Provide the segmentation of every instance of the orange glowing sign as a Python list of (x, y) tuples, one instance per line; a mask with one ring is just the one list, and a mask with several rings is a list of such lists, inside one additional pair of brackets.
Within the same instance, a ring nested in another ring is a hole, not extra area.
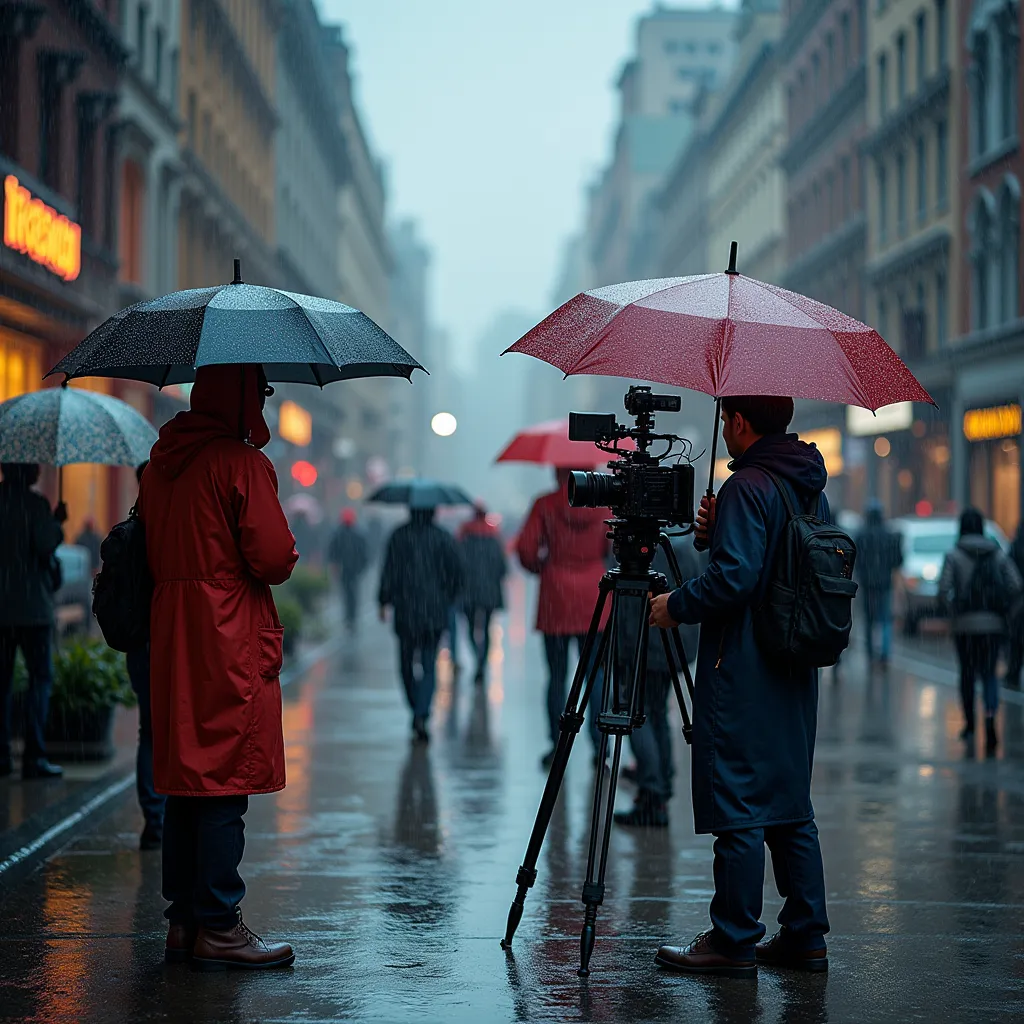
[(3, 241), (6, 246), (25, 255), (66, 281), (73, 281), (79, 276), (81, 265), (81, 227), (32, 194), (14, 175), (7, 175), (4, 181), (4, 228)]

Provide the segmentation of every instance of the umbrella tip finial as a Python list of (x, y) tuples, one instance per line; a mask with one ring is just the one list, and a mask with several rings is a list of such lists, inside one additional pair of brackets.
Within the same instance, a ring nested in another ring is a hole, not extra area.
[(729, 265), (726, 273), (733, 275), (737, 275), (738, 273), (736, 266), (738, 245), (736, 241), (732, 241), (730, 247)]
[(233, 261), (234, 277), (232, 283), (235, 284), (239, 284), (244, 283), (241, 276), (241, 262), (239, 258), (235, 258)]

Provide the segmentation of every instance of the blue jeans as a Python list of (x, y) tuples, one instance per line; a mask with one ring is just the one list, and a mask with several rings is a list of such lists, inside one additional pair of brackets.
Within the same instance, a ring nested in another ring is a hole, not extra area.
[(158, 833), (162, 832), (166, 798), (155, 791), (153, 761), (153, 734), (151, 712), (150, 681), (150, 651), (148, 646), (128, 652), (126, 660), (130, 682), (138, 700), (139, 716), (139, 733), (136, 763), (136, 777), (138, 802), (147, 826)]
[(421, 635), (399, 634), (399, 655), (401, 676), (409, 705), (415, 719), (428, 719), (436, 682), (436, 660), (440, 637), (439, 632)]
[(672, 795), (672, 780), (674, 772), (671, 736), (668, 718), (668, 701), (672, 678), (666, 673), (648, 671), (645, 690), (646, 718), (645, 724), (630, 735), (630, 743), (637, 762), (637, 788), (649, 792), (661, 802), (668, 802)]
[(868, 659), (874, 659), (874, 630), (876, 623), (880, 628), (880, 657), (884, 660), (888, 660), (891, 650), (892, 628), (892, 613), (891, 609), (892, 597), (890, 589), (875, 591), (871, 591), (866, 594), (865, 607), (866, 641)]
[(52, 627), (47, 625), (0, 627), (0, 761), (10, 761), (10, 741), (11, 697), (16, 649), (21, 648), (28, 674), (28, 687), (24, 703), (24, 758), (25, 763), (46, 757), (45, 734), (53, 676), (52, 655)]
[[(569, 664), (569, 642), (575, 638), (578, 653), (582, 651), (585, 635), (576, 636), (544, 634), (544, 643), (549, 672), (547, 695), (547, 706), (550, 738), (553, 746), (557, 741), (561, 716), (564, 710), (567, 698), (567, 675)], [(596, 752), (599, 748), (600, 734), (597, 725), (597, 716), (600, 709), (603, 680), (603, 670), (596, 678), (587, 712), (588, 727)], [(595, 657), (600, 646), (601, 634), (597, 634), (594, 650)]]
[(825, 948), (824, 936), (829, 930), (826, 908), (823, 869), (817, 829), (813, 819), (802, 823), (716, 833), (714, 848), (714, 869), (715, 891), (710, 912), (713, 927), (712, 944), (722, 954), (737, 959), (754, 961), (754, 946), (764, 937), (765, 927), (761, 923), (766, 843), (771, 853), (773, 870), (778, 890), (785, 902), (778, 919), (794, 949), (804, 951)]
[(236, 924), (236, 909), (245, 895), (245, 885), (238, 872), (244, 849), (244, 816), (248, 806), (248, 797), (244, 795), (227, 796), (168, 796), (166, 804), (163, 844), (162, 893), (170, 905), (165, 911), (165, 917), (174, 924), (197, 925), (216, 930), (228, 930)]

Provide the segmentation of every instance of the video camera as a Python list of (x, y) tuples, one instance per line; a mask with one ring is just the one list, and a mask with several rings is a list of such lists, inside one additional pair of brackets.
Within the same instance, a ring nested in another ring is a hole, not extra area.
[[(678, 396), (655, 394), (647, 386), (631, 386), (623, 399), (626, 412), (637, 421), (633, 427), (618, 424), (614, 413), (569, 413), (569, 439), (577, 441), (594, 442), (600, 450), (618, 458), (610, 464), (611, 473), (576, 471), (571, 473), (568, 487), (569, 503), (572, 507), (610, 508), (617, 519), (652, 519), (668, 525), (686, 526), (694, 522), (694, 470), (690, 460), (690, 442), (676, 435), (654, 433), (654, 414), (661, 411), (674, 412), (681, 410), (681, 400)], [(667, 450), (655, 455), (648, 450), (655, 441), (668, 442)], [(634, 439), (636, 450), (620, 447), (619, 442), (627, 438)], [(667, 467), (660, 464), (675, 454), (682, 460)]]

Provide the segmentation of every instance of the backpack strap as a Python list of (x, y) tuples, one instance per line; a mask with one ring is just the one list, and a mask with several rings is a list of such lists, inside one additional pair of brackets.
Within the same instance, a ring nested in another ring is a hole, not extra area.
[(772, 471), (760, 465), (759, 468), (772, 480), (781, 496), (789, 518), (791, 519), (801, 515), (817, 515), (820, 519), (822, 494), (820, 492), (814, 502), (814, 511), (809, 508), (798, 511), (793, 501), (793, 496), (789, 487)]

